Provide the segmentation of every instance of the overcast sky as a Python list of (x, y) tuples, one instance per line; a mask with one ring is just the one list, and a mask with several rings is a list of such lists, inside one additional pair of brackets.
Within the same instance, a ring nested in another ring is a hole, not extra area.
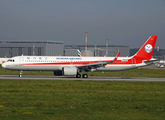
[(141, 47), (146, 40), (152, 35), (158, 36), (157, 44), (161, 48), (165, 49), (165, 0), (0, 0), (0, 40), (47, 40), (64, 41), (64, 44), (69, 45), (73, 44), (78, 45), (85, 44), (85, 32), (88, 31), (88, 44), (93, 45), (97, 42), (97, 44), (106, 44), (106, 39), (109, 39), (109, 44), (116, 45), (129, 45), (130, 48), (137, 48)]

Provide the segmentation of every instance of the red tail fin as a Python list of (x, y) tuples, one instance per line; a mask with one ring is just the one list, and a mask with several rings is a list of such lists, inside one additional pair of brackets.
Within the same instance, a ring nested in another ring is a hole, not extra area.
[(152, 57), (153, 53), (157, 38), (157, 36), (150, 36), (149, 38), (139, 50), (133, 57), (134, 58), (137, 60), (137, 59), (146, 60), (150, 60)]

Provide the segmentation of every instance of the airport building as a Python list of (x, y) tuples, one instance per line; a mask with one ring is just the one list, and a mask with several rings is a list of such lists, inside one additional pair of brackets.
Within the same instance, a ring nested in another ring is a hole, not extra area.
[[(82, 55), (85, 55), (85, 45), (64, 45), (64, 42), (62, 41), (45, 40), (41, 41), (31, 40), (0, 40), (0, 57), (3, 58), (7, 55), (8, 58), (15, 56), (26, 55), (32, 56), (34, 52), (35, 57), (36, 56), (57, 56), (61, 55), (62, 56), (78, 56), (77, 49), (78, 49), (81, 51)], [(120, 56), (122, 57), (129, 56), (130, 51), (129, 46), (115, 45), (108, 45), (108, 56), (116, 56), (119, 50), (121, 52)], [(96, 45), (88, 45), (87, 48), (87, 56), (105, 56), (106, 54), (106, 45), (97, 45), (97, 47), (94, 46)]]
[(4, 57), (7, 56), (9, 58), (15, 56), (26, 55), (32, 56), (34, 52), (34, 55), (39, 56), (54, 56), (63, 55), (64, 43), (65, 42), (59, 41), (52, 41), (46, 40), (42, 41), (28, 40), (24, 41), (26, 40), (0, 40), (0, 57)]
[[(120, 53), (121, 52), (120, 56), (123, 57), (129, 56), (130, 51), (129, 46), (117, 45), (108, 45), (108, 50), (107, 50), (108, 52), (107, 53), (109, 57), (116, 56), (119, 50)], [(106, 56), (106, 45), (97, 45), (95, 48), (95, 45), (87, 45), (87, 56)], [(81, 51), (82, 55), (85, 55), (85, 45), (64, 45), (64, 56), (76, 56), (77, 54), (77, 49), (79, 49)]]

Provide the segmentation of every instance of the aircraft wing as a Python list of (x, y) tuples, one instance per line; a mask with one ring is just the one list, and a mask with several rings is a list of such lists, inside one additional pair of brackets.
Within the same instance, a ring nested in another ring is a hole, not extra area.
[(95, 63), (88, 64), (84, 65), (80, 65), (76, 66), (78, 69), (87, 71), (91, 71), (91, 69), (96, 69), (100, 67), (105, 67), (105, 65), (109, 64), (107, 63), (112, 63), (116, 61), (120, 54), (120, 52), (119, 52), (114, 59), (109, 61), (110, 60), (106, 61), (108, 60), (105, 61), (102, 61)]
[(76, 66), (77, 68), (81, 70), (90, 71), (92, 69), (97, 69), (99, 67), (103, 67), (107, 64), (103, 62), (96, 62), (98, 63), (93, 63), (84, 65), (80, 65)]

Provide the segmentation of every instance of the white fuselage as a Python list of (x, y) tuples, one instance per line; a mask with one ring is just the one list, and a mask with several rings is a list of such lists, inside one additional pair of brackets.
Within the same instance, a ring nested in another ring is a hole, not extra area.
[[(8, 61), (4, 63), (3, 63), (2, 67), (7, 68), (5, 69), (18, 70), (37, 71), (49, 71), (62, 70), (63, 67), (69, 66), (76, 67), (89, 64), (93, 64), (94, 63), (111, 61), (115, 58), (113, 57), (73, 57), (67, 56), (69, 57), (63, 56), (65, 57), (61, 56), (18, 56), (10, 59), (12, 61)], [(97, 71), (115, 71), (131, 69), (143, 66), (148, 65), (142, 62), (140, 63), (136, 63), (136, 60), (131, 57), (118, 57), (117, 61), (113, 62), (114, 63), (109, 63), (106, 65), (105, 66), (94, 69), (92, 70)]]

